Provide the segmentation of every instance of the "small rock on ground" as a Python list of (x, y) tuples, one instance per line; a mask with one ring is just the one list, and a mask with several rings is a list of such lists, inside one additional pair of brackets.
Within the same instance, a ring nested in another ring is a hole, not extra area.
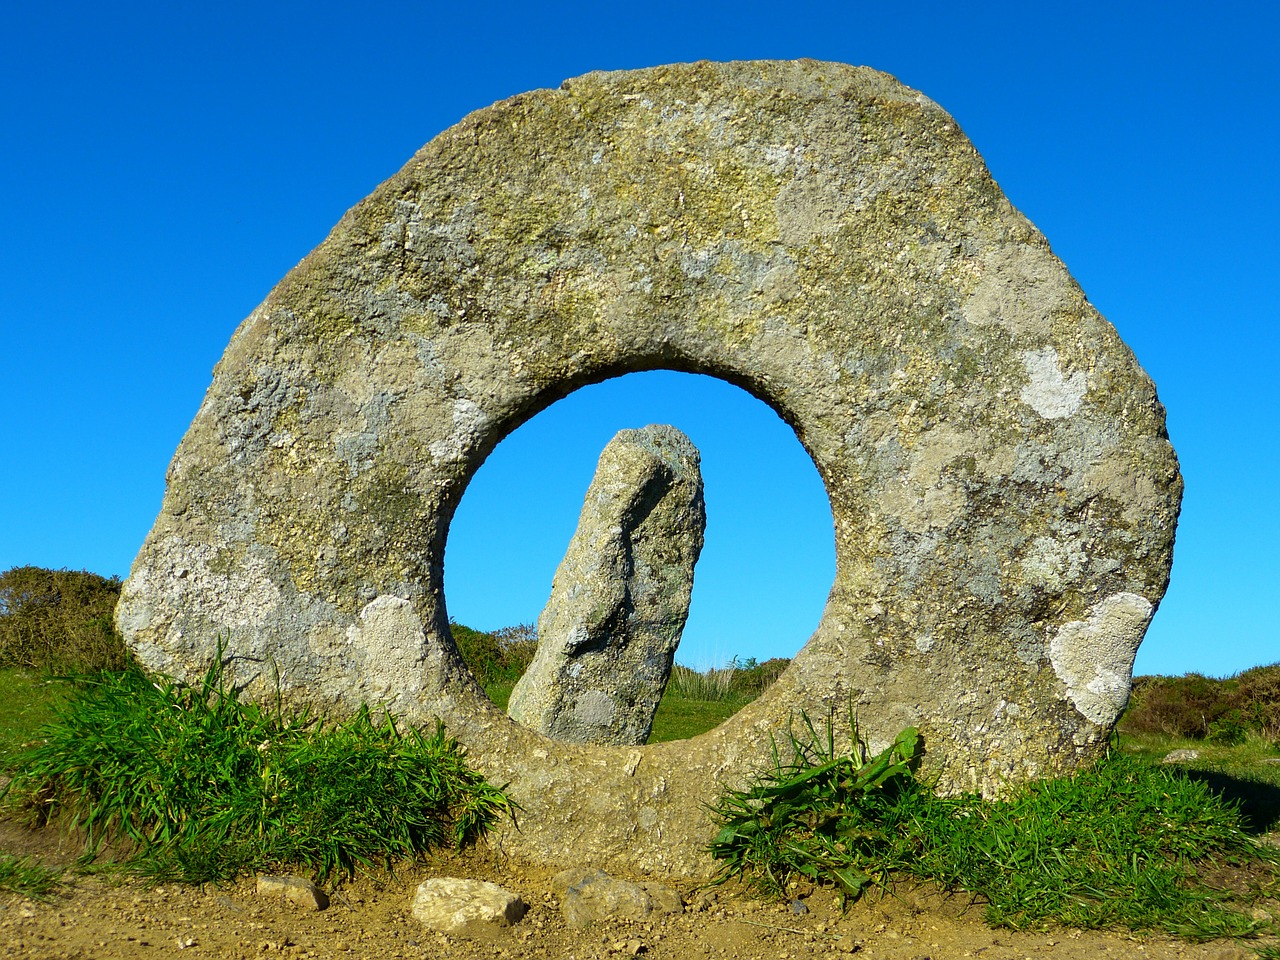
[(329, 906), (329, 898), (322, 890), (308, 880), (293, 876), (258, 876), (257, 881), (257, 895), (264, 897), (286, 900), (298, 906), (317, 911), (324, 910)]
[(412, 915), (426, 927), (437, 932), (455, 936), (474, 937), (484, 935), (520, 922), (528, 908), (520, 897), (491, 882), (452, 878), (435, 878), (423, 882), (418, 886), (412, 905)]
[(552, 878), (552, 890), (560, 898), (562, 914), (571, 927), (582, 928), (603, 920), (643, 920), (653, 914), (678, 914), (683, 912), (683, 902), (678, 892), (662, 884), (654, 882), (633, 883), (615, 878), (598, 869), (570, 868)]

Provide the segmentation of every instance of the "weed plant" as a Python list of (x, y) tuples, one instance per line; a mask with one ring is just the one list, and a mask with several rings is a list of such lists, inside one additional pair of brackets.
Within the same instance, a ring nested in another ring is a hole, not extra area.
[(725, 793), (712, 810), (720, 829), (710, 850), (722, 863), (719, 880), (738, 875), (767, 894), (778, 895), (799, 877), (832, 884), (853, 898), (873, 884), (887, 889), (899, 880), (930, 883), (984, 902), (988, 923), (1015, 928), (1064, 926), (1164, 931), (1192, 939), (1245, 936), (1262, 931), (1262, 925), (1202, 879), (1203, 871), (1224, 864), (1251, 865), (1276, 878), (1276, 860), (1243, 831), (1239, 815), (1203, 782), (1116, 753), (1074, 776), (1028, 784), (1002, 802), (986, 801), (974, 794), (940, 798), (914, 775), (920, 745), (913, 730), (904, 731), (887, 751), (867, 759), (852, 729), (853, 750), (838, 754), (830, 723), (821, 737), (806, 720), (800, 736), (790, 732), (768, 771), (746, 789)]
[(367, 710), (340, 724), (315, 723), (308, 716), (241, 702), (216, 663), (198, 686), (186, 686), (171, 680), (154, 681), (136, 670), (84, 680), (42, 731), (43, 741), (21, 756), (6, 798), (39, 824), (56, 817), (85, 834), (88, 859), (94, 857), (103, 841), (125, 841), (133, 869), (159, 879), (205, 882), (278, 865), (298, 865), (319, 878), (416, 856), (448, 841), (458, 846), (479, 837), (501, 815), (512, 812), (509, 800), (467, 767), (459, 747), (438, 728), (431, 733), (399, 729), (390, 717), (376, 721)]
[(739, 876), (767, 895), (781, 895), (798, 876), (835, 885), (846, 896), (858, 897), (871, 883), (887, 883), (889, 869), (909, 853), (910, 838), (898, 822), (905, 797), (921, 793), (913, 774), (920, 758), (920, 740), (914, 727), (904, 730), (889, 748), (869, 760), (854, 737), (852, 750), (842, 753), (836, 750), (835, 724), (829, 722), (821, 736), (806, 716), (801, 736), (789, 730), (785, 747), (774, 743), (771, 769), (743, 791), (730, 791), (721, 796), (711, 811), (720, 828), (710, 848), (712, 856), (724, 862), (717, 881)]

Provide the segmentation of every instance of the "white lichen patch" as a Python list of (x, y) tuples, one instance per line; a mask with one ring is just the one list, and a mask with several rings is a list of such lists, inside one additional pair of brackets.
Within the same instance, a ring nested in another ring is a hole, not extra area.
[(1065, 542), (1049, 537), (1038, 537), (1033, 542), (1021, 565), (1024, 580), (1051, 593), (1060, 593), (1069, 585), (1078, 580), (1087, 561), (1082, 545), (1078, 541)]
[(444, 462), (461, 460), (464, 454), (480, 435), (488, 422), (488, 418), (475, 402), (466, 398), (457, 398), (452, 403), (452, 417), (453, 431), (449, 436), (432, 442), (428, 445), (429, 452), (437, 462)]
[(1087, 389), (1086, 378), (1083, 372), (1077, 371), (1069, 377), (1064, 377), (1060, 368), (1058, 352), (1052, 346), (1039, 350), (1023, 352), (1022, 359), (1030, 381), (1021, 390), (1020, 399), (1048, 420), (1072, 415), (1079, 409)]
[(374, 599), (361, 610), (358, 623), (350, 626), (347, 631), (348, 648), (353, 656), (353, 663), (365, 696), (370, 700), (414, 692), (420, 684), (422, 664), (425, 657), (425, 642), (423, 626), (411, 602), (400, 597), (384, 595)]
[(1056, 674), (1066, 685), (1069, 698), (1084, 717), (1103, 727), (1114, 722), (1128, 701), (1134, 657), (1155, 608), (1144, 596), (1123, 591), (1107, 597), (1094, 606), (1086, 620), (1069, 622), (1060, 627), (1049, 645), (1049, 658)]
[(573, 708), (576, 723), (594, 728), (608, 728), (617, 712), (617, 705), (614, 699), (605, 692), (598, 690), (586, 690), (577, 699)]

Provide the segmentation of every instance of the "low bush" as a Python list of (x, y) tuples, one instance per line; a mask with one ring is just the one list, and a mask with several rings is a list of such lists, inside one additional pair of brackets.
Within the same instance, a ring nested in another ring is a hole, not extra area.
[(1227, 679), (1216, 679), (1193, 673), (1181, 677), (1143, 676), (1135, 678), (1129, 705), (1120, 723), (1121, 731), (1140, 734), (1157, 734), (1176, 738), (1207, 739), (1229, 745), (1243, 743), (1251, 733), (1273, 740), (1280, 740), (1280, 664), (1252, 668)]
[(537, 648), (537, 628), (530, 624), (522, 624), (489, 632), (479, 631), (451, 621), (450, 629), (459, 652), (480, 685), (487, 690), (492, 686), (514, 684), (530, 665)]
[(1193, 673), (1180, 677), (1139, 677), (1135, 679), (1128, 708), (1122, 722), (1126, 730), (1137, 733), (1157, 733), (1165, 736), (1200, 739), (1207, 735), (1212, 724), (1228, 710), (1222, 681)]
[(1234, 678), (1236, 685), (1232, 698), (1232, 707), (1240, 711), (1246, 724), (1266, 738), (1280, 742), (1280, 663), (1256, 667), (1240, 673)]
[(149, 677), (134, 669), (82, 680), (41, 732), (43, 740), (18, 758), (17, 773), (2, 795), (36, 824), (57, 817), (85, 834), (89, 856), (106, 840), (124, 839), (135, 847), (129, 863), (138, 871), (159, 878), (201, 883), (278, 865), (299, 865), (318, 876), (413, 857), (447, 841), (460, 845), (481, 835), (498, 817), (512, 810), (506, 796), (467, 768), (460, 748), (438, 728), (430, 733), (399, 729), (389, 717), (377, 721), (366, 710), (342, 723), (325, 723), (240, 701), (215, 665), (198, 686)]
[(19, 666), (61, 674), (123, 669), (131, 660), (112, 621), (122, 584), (118, 578), (108, 579), (86, 571), (52, 570), (27, 565), (0, 572), (0, 665)]

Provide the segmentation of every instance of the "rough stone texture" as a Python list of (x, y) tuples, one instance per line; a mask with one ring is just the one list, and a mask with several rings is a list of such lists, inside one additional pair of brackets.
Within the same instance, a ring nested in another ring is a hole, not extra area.
[(520, 921), (527, 911), (527, 906), (520, 897), (491, 882), (452, 878), (435, 878), (420, 883), (410, 909), (414, 918), (430, 929), (447, 935), (473, 937), (482, 936), (499, 928), (509, 927)]
[(655, 711), (665, 689), (688, 613), (695, 566), (703, 545), (705, 510), (698, 451), (685, 435), (670, 425), (651, 425), (641, 429), (620, 431), (605, 447), (584, 500), (578, 526), (554, 579), (551, 596), (538, 621), (539, 646), (531, 665), (512, 691), (507, 711), (513, 719), (545, 735), (567, 742), (636, 745), (648, 740)]
[[(703, 874), (711, 828), (703, 805), (725, 785), (742, 783), (790, 715), (856, 709), (871, 750), (882, 750), (905, 724), (918, 725), (926, 741), (925, 772), (944, 788), (998, 791), (1006, 784), (1070, 769), (1103, 749), (1134, 653), (1168, 580), (1182, 482), (1153, 384), (1032, 225), (1008, 203), (951, 117), (926, 97), (868, 68), (805, 61), (683, 65), (587, 76), (500, 102), (444, 131), (347, 215), (238, 328), (170, 468), (163, 507), (123, 589), (116, 620), (143, 665), (197, 681), (224, 640), (229, 670), (250, 696), (274, 697), (340, 714), (368, 700), (414, 722), (441, 718), (477, 768), (521, 804), (520, 825), (502, 838), (506, 852), (536, 860), (666, 874)], [(460, 660), (448, 631), (442, 563), (448, 523), (471, 476), (502, 437), (575, 387), (654, 367), (709, 374), (746, 388), (790, 422), (823, 477), (833, 512), (837, 571), (820, 625), (773, 688), (718, 728), (691, 741), (636, 747), (583, 746), (550, 740), (514, 722), (490, 704)]]
[(259, 896), (288, 901), (298, 906), (315, 911), (325, 910), (329, 905), (329, 899), (326, 893), (310, 881), (303, 878), (292, 876), (258, 876), (256, 883), (256, 891)]
[(636, 883), (615, 878), (600, 870), (589, 868), (568, 868), (552, 878), (552, 892), (559, 898), (562, 914), (571, 927), (583, 928), (604, 920), (642, 921), (655, 913), (683, 913), (682, 899), (677, 891), (665, 885), (650, 881)]

